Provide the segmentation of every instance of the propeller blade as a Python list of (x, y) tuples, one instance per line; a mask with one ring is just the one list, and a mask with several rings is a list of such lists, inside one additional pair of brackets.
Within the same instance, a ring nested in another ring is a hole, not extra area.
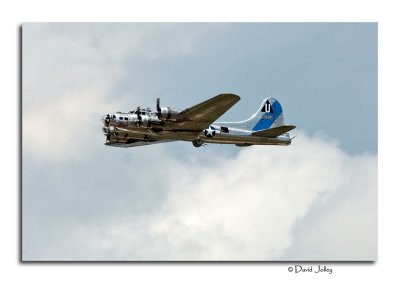
[(160, 116), (161, 116), (160, 100), (160, 99), (158, 96), (156, 105), (157, 115)]
[(105, 134), (106, 138), (106, 142), (109, 141), (110, 141), (110, 133), (106, 133), (108, 134)]
[(157, 97), (157, 112), (161, 112), (160, 103), (160, 99), (161, 98)]
[(140, 114), (140, 106), (138, 106), (136, 112), (137, 116), (137, 120), (138, 120), (137, 124), (140, 126), (142, 118)]

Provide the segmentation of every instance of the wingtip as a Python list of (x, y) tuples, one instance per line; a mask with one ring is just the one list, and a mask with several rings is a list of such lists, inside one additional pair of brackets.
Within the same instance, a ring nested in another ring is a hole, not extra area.
[(222, 97), (224, 96), (227, 97), (232, 97), (232, 99), (234, 99), (238, 101), (241, 99), (240, 96), (237, 95), (233, 93), (222, 93), (218, 95)]

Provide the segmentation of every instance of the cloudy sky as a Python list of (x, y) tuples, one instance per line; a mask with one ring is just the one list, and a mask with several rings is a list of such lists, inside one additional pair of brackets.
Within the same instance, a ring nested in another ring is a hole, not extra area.
[[(22, 30), (23, 122), (23, 202), (22, 239), (24, 260), (358, 260), (375, 260), (377, 256), (377, 27), (376, 23), (348, 24), (235, 24), (24, 24)], [(183, 109), (223, 92), (237, 93), (243, 99), (220, 120), (241, 120), (251, 115), (265, 97), (276, 97), (283, 106), (286, 122), (297, 125), (295, 141), (288, 147), (256, 146), (245, 148), (217, 144), (195, 149), (190, 143), (179, 142), (127, 149), (105, 148), (100, 117), (108, 112), (132, 110), (138, 105), (155, 107), (155, 97), (161, 97), (161, 104)]]

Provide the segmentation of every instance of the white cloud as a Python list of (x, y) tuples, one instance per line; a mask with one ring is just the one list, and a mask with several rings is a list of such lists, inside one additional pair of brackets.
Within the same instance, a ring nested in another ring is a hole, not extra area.
[(367, 260), (377, 260), (377, 162), (376, 157), (363, 155), (347, 157), (344, 163), (345, 173), (341, 178), (345, 180), (344, 185), (338, 188), (333, 196), (322, 202), (315, 202), (307, 216), (294, 225), (292, 246), (282, 255), (282, 259), (303, 260), (345, 260), (350, 261)]
[[(218, 157), (217, 149), (210, 147), (192, 161), (181, 161), (172, 156), (163, 156), (168, 167), (159, 168), (168, 176), (164, 181), (165, 196), (160, 205), (150, 212), (138, 215), (131, 214), (113, 215), (113, 221), (106, 221), (95, 225), (74, 223), (69, 234), (58, 238), (47, 251), (42, 249), (38, 259), (113, 260), (294, 260), (326, 260), (330, 259), (351, 260), (373, 260), (376, 256), (376, 185), (376, 156), (350, 156), (339, 149), (335, 144), (318, 137), (309, 138), (302, 132), (291, 147), (253, 147), (243, 150), (236, 156), (230, 158)], [(123, 175), (117, 184), (128, 184), (133, 181), (129, 175)], [(151, 173), (157, 177), (157, 168)], [(328, 243), (329, 249), (320, 249)], [(66, 251), (65, 242), (70, 243)], [(128, 162), (124, 166), (134, 166)], [(368, 235), (360, 239), (360, 235)]]
[(24, 154), (30, 154), (37, 158), (47, 159), (55, 161), (64, 161), (81, 151), (94, 139), (89, 137), (97, 133), (100, 137), (100, 118), (99, 111), (103, 111), (113, 103), (108, 101), (105, 94), (119, 75), (119, 70), (112, 63), (105, 61), (99, 63), (98, 58), (102, 58), (102, 50), (86, 44), (85, 38), (75, 39), (60, 36), (49, 31), (49, 25), (29, 24), (23, 27), (24, 44), (23, 49), (23, 140)]
[[(324, 233), (320, 234), (318, 228), (314, 228), (316, 241), (324, 242), (327, 234), (333, 239), (338, 236), (347, 242), (336, 246), (347, 248), (340, 252), (335, 250), (337, 258), (346, 259), (355, 246), (359, 246), (353, 255), (361, 249), (372, 252), (377, 242), (373, 239), (360, 244), (355, 235), (376, 231), (376, 222), (367, 222), (361, 226), (355, 224), (366, 216), (376, 216), (375, 198), (365, 199), (362, 188), (368, 193), (376, 191), (376, 160), (372, 157), (359, 158), (347, 156), (334, 145), (319, 139), (302, 136), (295, 144), (288, 148), (255, 147), (241, 152), (238, 156), (230, 160), (218, 159), (210, 166), (196, 170), (189, 166), (175, 168), (179, 174), (171, 184), (170, 193), (165, 210), (154, 218), (149, 230), (152, 235), (157, 235), (157, 239), (173, 243), (168, 255), (153, 254), (155, 259), (160, 256), (170, 259), (214, 260), (277, 260), (287, 248), (294, 244), (292, 230), (294, 224), (298, 222), (308, 225), (301, 220), (308, 213), (311, 206), (322, 201), (326, 203), (342, 188), (347, 188), (349, 194), (357, 190), (360, 194), (357, 202), (350, 202), (354, 207), (349, 207), (349, 203), (343, 203), (338, 207), (331, 207), (327, 204), (329, 218), (319, 221), (328, 221), (332, 218), (339, 218), (345, 214), (353, 215), (342, 230), (335, 226), (323, 225)], [(309, 259), (319, 260), (319, 254), (304, 254)], [(358, 253), (360, 259), (365, 259), (365, 255), (371, 256), (374, 252)], [(197, 246), (197, 250), (187, 252), (186, 246)], [(369, 176), (365, 183), (365, 173)], [(336, 242), (330, 241), (333, 248)]]
[[(110, 111), (122, 110), (127, 111), (133, 109), (135, 100), (139, 101), (138, 96), (151, 96), (148, 91), (141, 89), (129, 89), (130, 93), (120, 92), (109, 94), (122, 77), (130, 76), (125, 68), (124, 61), (143, 57), (155, 59), (164, 56), (189, 54), (196, 41), (209, 27), (205, 25), (186, 26), (170, 24), (162, 25), (146, 24), (24, 24), (23, 29), (23, 141), (24, 153), (43, 160), (66, 161), (72, 157), (77, 159), (77, 154), (93, 152), (89, 144), (102, 143), (101, 124), (100, 117)], [(140, 72), (139, 67), (133, 67), (129, 72)]]

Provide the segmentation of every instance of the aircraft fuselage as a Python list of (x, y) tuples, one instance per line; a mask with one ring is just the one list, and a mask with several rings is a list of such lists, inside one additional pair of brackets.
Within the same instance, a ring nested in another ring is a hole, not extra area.
[(189, 141), (187, 142), (200, 141), (199, 146), (205, 143), (235, 144), (239, 146), (258, 145), (290, 145), (291, 139), (287, 136), (282, 136), (275, 138), (271, 138), (252, 136), (253, 131), (232, 127), (223, 122), (219, 123), (214, 123), (200, 133), (196, 131), (163, 128), (163, 121), (159, 119), (152, 113), (143, 113), (139, 119), (137, 114), (118, 112), (109, 116), (110, 118), (109, 122), (105, 122), (106, 116), (102, 117), (104, 125), (103, 130), (107, 137), (108, 145), (112, 145), (115, 143), (119, 143), (127, 145), (140, 141), (152, 143), (156, 141), (165, 140), (170, 141), (174, 140)]

